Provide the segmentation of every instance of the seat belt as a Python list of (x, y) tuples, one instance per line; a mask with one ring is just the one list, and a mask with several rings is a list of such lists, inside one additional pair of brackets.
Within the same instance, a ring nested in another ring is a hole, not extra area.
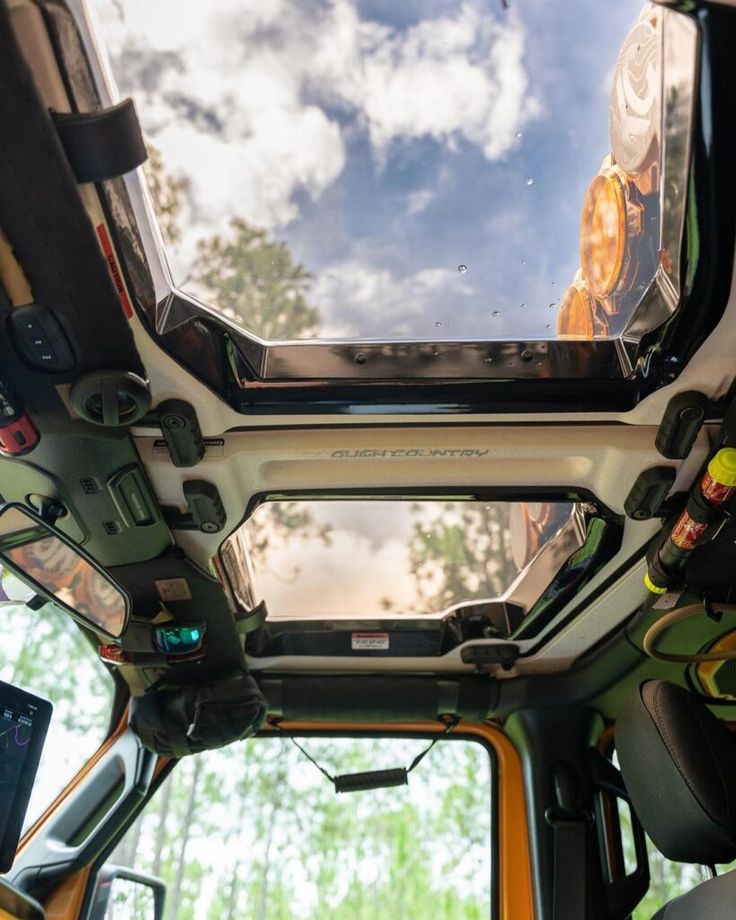
[(571, 766), (561, 762), (554, 768), (553, 777), (556, 804), (546, 810), (545, 819), (553, 830), (554, 878), (552, 920), (585, 920), (586, 900), (586, 843), (587, 831), (592, 821), (591, 814), (581, 808), (577, 777)]

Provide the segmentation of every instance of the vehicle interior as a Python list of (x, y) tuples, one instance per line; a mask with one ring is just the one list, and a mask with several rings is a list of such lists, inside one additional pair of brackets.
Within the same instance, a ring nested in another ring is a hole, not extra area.
[(423, 918), (442, 920), (717, 920), (736, 917), (736, 336), (735, 5), (729, 0), (629, 0), (592, 4), (579, 0), (220, 0), (0, 0), (0, 616), (0, 917), (21, 920)]

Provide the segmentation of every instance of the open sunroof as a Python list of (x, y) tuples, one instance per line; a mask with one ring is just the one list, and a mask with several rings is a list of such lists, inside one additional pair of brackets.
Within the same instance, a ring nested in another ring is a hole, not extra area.
[(362, 620), (441, 617), (457, 609), (475, 610), (502, 600), (510, 602), (521, 618), (530, 611), (573, 554), (586, 542), (586, 516), (581, 505), (571, 502), (488, 502), (469, 500), (341, 499), (333, 500), (280, 500), (263, 502), (223, 547), (223, 562), (246, 608), (263, 599), (267, 607), (269, 620)]
[[(639, 0), (597, 6), (583, 0), (482, 0), (391, 3), (384, 0), (285, 0), (267, 4), (243, 0), (190, 6), (182, 16), (177, 2), (97, 1), (119, 88), (134, 97), (149, 141), (159, 154), (149, 172), (169, 241), (169, 257), (176, 285), (265, 340), (313, 339), (535, 342), (529, 358), (516, 363), (525, 376), (572, 376), (583, 363), (567, 355), (560, 368), (542, 343), (557, 336), (561, 310), (586, 321), (564, 327), (583, 338), (635, 337), (665, 320), (676, 306), (696, 49), (693, 28), (668, 38), (663, 17), (686, 19), (657, 7), (643, 9)], [(588, 220), (586, 277), (581, 278), (581, 213), (589, 184), (601, 172), (607, 183)], [(474, 365), (445, 363), (440, 376), (483, 376), (483, 361), (512, 365), (493, 352)], [(288, 362), (259, 363), (250, 355), (257, 375), (300, 376)], [(601, 276), (600, 258), (617, 260), (616, 279)], [(666, 108), (662, 98), (670, 83), (678, 88), (678, 106)], [(617, 369), (601, 366), (600, 376), (625, 376), (633, 364)], [(356, 369), (361, 375), (398, 376), (395, 370)], [(633, 329), (632, 316), (645, 300), (645, 320)], [(350, 357), (359, 365), (374, 362), (372, 351)], [(667, 62), (675, 50), (681, 66), (676, 73)], [(170, 322), (182, 322), (182, 309), (170, 311)], [(669, 195), (660, 194), (669, 168)]]

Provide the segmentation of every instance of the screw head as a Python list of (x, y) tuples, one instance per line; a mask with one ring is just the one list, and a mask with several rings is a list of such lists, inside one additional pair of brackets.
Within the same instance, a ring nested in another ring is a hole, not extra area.
[(166, 428), (174, 430), (180, 430), (186, 427), (186, 421), (181, 415), (172, 414), (164, 417), (163, 423)]

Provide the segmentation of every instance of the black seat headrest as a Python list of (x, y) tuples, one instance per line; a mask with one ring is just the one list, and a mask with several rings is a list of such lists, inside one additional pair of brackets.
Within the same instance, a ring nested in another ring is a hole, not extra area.
[(660, 852), (670, 860), (708, 865), (732, 862), (736, 857), (736, 739), (699, 699), (676, 685), (661, 680), (654, 680), (643, 684), (626, 702), (616, 722), (615, 741), (621, 770), (635, 810), (645, 829)]

